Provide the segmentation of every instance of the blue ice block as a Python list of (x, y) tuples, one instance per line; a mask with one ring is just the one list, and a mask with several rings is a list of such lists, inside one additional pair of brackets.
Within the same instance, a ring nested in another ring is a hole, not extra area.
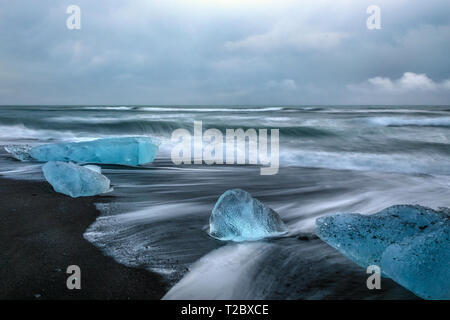
[(29, 152), (31, 157), (36, 160), (44, 162), (51, 161), (70, 161), (80, 163), (117, 164), (134, 166), (147, 163), (152, 162), (156, 156), (158, 151), (158, 142), (151, 138), (147, 137), (119, 137), (115, 138), (107, 138), (84, 142), (61, 143), (40, 145), (32, 148)]
[(404, 238), (439, 229), (438, 222), (442, 222), (444, 215), (431, 209), (419, 206), (399, 205), (390, 207), (372, 215), (364, 215), (352, 213), (343, 213), (319, 218), (315, 221), (317, 226), (316, 233), (321, 239), (337, 249), (349, 258), (358, 264), (363, 267), (380, 263), (381, 255), (388, 246), (394, 243), (397, 243)]
[(287, 232), (287, 228), (277, 213), (273, 210), (258, 200), (254, 198), (246, 191), (239, 189), (225, 191), (218, 200), (213, 209), (210, 219), (210, 235), (220, 240), (243, 241), (250, 241), (257, 240), (269, 237), (279, 236)]
[(450, 220), (438, 231), (426, 233), (422, 235), (405, 239), (397, 244), (393, 244), (386, 249), (383, 254), (381, 260), (381, 268), (387, 275), (398, 283), (424, 299), (429, 299), (450, 300)]
[(91, 196), (107, 192), (112, 190), (110, 186), (110, 180), (100, 173), (100, 167), (94, 168), (90, 166), (83, 167), (69, 162), (60, 162), (50, 161), (43, 166), (42, 170), (46, 179), (53, 187), (55, 191), (70, 196), (74, 198), (82, 196)]
[(29, 154), (32, 147), (33, 146), (28, 145), (8, 145), (4, 146), (4, 148), (11, 156), (18, 160), (23, 161), (29, 161), (34, 159)]
[(347, 257), (364, 268), (370, 265), (379, 265), (383, 275), (389, 277), (421, 297), (437, 299), (443, 298), (450, 299), (450, 242), (449, 238), (450, 226), (450, 218), (447, 211), (436, 211), (425, 207), (408, 205), (399, 205), (390, 207), (372, 215), (365, 215), (350, 213), (337, 214), (316, 219), (317, 234), (320, 238), (338, 250)]

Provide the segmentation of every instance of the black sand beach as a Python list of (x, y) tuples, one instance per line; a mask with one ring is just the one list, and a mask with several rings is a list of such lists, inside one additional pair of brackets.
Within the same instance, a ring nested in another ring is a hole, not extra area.
[[(161, 277), (144, 269), (128, 268), (103, 255), (100, 251), (83, 238), (83, 233), (99, 214), (94, 205), (95, 202), (108, 202), (108, 196), (73, 199), (55, 192), (46, 182), (23, 181), (0, 179), (0, 299), (158, 299), (167, 291)], [(66, 286), (67, 277), (66, 270), (69, 265), (78, 265), (81, 269), (81, 290), (69, 290)]]

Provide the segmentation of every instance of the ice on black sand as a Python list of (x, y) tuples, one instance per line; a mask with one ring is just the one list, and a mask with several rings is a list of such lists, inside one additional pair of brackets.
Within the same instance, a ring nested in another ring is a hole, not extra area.
[(110, 180), (100, 173), (100, 167), (94, 166), (81, 166), (68, 162), (60, 162), (50, 161), (43, 166), (42, 170), (46, 179), (53, 187), (55, 191), (75, 198), (82, 196), (91, 196), (100, 194), (111, 191)]
[(370, 265), (379, 265), (383, 275), (389, 277), (422, 298), (431, 299), (450, 299), (450, 218), (447, 212), (436, 211), (425, 207), (408, 205), (399, 205), (390, 207), (378, 213), (371, 215), (365, 215), (350, 213), (344, 213), (320, 218), (316, 220), (317, 234), (320, 238), (338, 250), (346, 256), (364, 268)]
[(266, 205), (254, 198), (246, 191), (239, 189), (225, 191), (218, 200), (213, 209), (210, 219), (210, 235), (220, 240), (245, 241), (259, 240), (265, 238), (283, 235), (287, 232), (287, 228), (277, 213)]
[(8, 146), (4, 149), (20, 160), (35, 160), (43, 162), (52, 161), (58, 161), (82, 163), (115, 164), (133, 166), (152, 162), (158, 153), (159, 145), (158, 141), (149, 137), (115, 137), (94, 140), (92, 141), (46, 144), (33, 147), (23, 146)]

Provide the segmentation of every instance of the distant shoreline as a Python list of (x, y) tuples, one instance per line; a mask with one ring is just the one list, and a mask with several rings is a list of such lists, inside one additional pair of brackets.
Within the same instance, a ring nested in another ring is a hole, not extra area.
[[(73, 199), (56, 193), (47, 182), (12, 180), (0, 178), (0, 263), (0, 299), (160, 299), (168, 289), (160, 276), (147, 270), (126, 267), (103, 255), (101, 251), (84, 239), (83, 234), (88, 226), (95, 220), (99, 213), (93, 204), (97, 202), (107, 202), (109, 197), (105, 196), (90, 197)], [(81, 269), (81, 290), (69, 290), (66, 286), (67, 277), (66, 270), (69, 265), (78, 265)]]

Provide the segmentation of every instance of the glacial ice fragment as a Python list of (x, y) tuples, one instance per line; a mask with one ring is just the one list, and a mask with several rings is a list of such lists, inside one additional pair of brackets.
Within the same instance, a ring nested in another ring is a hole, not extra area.
[(400, 243), (389, 246), (384, 252), (381, 259), (381, 269), (391, 278), (399, 284), (425, 299), (429, 299), (450, 300), (450, 219), (441, 230), (424, 234), (419, 236), (405, 239)]
[(106, 138), (83, 142), (47, 144), (34, 147), (29, 151), (30, 156), (35, 160), (44, 162), (51, 161), (58, 161), (84, 163), (117, 164), (133, 166), (148, 163), (153, 161), (158, 151), (158, 144), (154, 139), (147, 137), (119, 137), (115, 138)]
[(4, 149), (13, 157), (18, 160), (22, 161), (26, 161), (33, 160), (33, 159), (29, 153), (32, 148), (32, 146), (28, 145), (6, 145), (8, 146), (4, 146)]
[(372, 215), (365, 215), (349, 213), (344, 213), (320, 218), (316, 220), (317, 234), (321, 239), (364, 268), (370, 265), (377, 265), (381, 267), (382, 274), (390, 278), (421, 297), (431, 299), (450, 299), (450, 217), (446, 211), (436, 211), (425, 207), (408, 205), (398, 205), (390, 207)]
[(109, 179), (90, 166), (86, 167), (80, 166), (70, 162), (50, 161), (43, 166), (42, 170), (46, 179), (53, 187), (55, 191), (70, 196), (74, 198), (82, 196), (91, 196), (111, 191)]
[(439, 222), (443, 221), (443, 214), (427, 208), (419, 206), (397, 205), (385, 209), (373, 215), (364, 215), (352, 213), (341, 213), (316, 219), (316, 233), (323, 240), (340, 251), (346, 256), (361, 266), (366, 267), (373, 264), (379, 265), (382, 253), (391, 244), (400, 242), (403, 238), (419, 235), (425, 232), (435, 231), (439, 228)]
[(91, 170), (100, 174), (101, 174), (101, 167), (94, 165), (84, 165), (83, 167)]
[(210, 235), (218, 239), (226, 241), (231, 240), (236, 242), (257, 240), (269, 237), (278, 236), (287, 232), (287, 228), (277, 213), (273, 210), (258, 200), (254, 198), (246, 191), (239, 189), (225, 191), (218, 200), (213, 209), (210, 219)]

